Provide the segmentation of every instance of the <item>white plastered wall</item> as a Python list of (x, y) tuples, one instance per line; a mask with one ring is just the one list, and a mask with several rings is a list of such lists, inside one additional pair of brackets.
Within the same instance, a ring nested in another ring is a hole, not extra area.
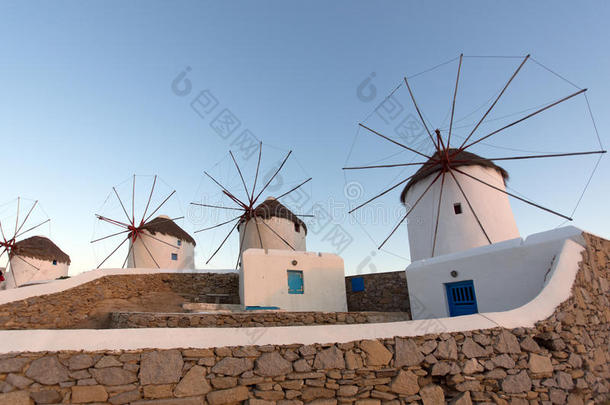
[[(412, 315), (413, 319), (426, 319), (448, 317), (449, 313), (445, 284), (460, 281), (473, 280), (479, 312), (489, 312), (506, 311), (524, 305), (538, 295), (548, 280), (549, 273), (566, 240), (571, 240), (583, 246), (585, 244), (581, 230), (571, 226), (529, 236), (525, 241), (519, 238), (443, 256), (413, 262), (406, 270)], [(451, 275), (452, 271), (458, 272), (456, 278)]]
[[(434, 256), (443, 255), (489, 244), (489, 243), (454, 179), (450, 174), (446, 174), (444, 183)], [(453, 172), (476, 213), (492, 243), (503, 241), (519, 237), (517, 226), (509, 203), (508, 196), (460, 173)], [(441, 177), (437, 181), (417, 204), (408, 218), (408, 231), (411, 261), (432, 257), (433, 245), (441, 186)], [(503, 190), (505, 189), (503, 178), (499, 172), (492, 168), (475, 165), (458, 167), (458, 169)], [(435, 173), (415, 183), (408, 191), (406, 201), (406, 208), (413, 206), (438, 173)], [(455, 214), (454, 203), (461, 203), (462, 214)]]
[[(260, 248), (268, 249), (287, 250), (306, 251), (306, 233), (305, 228), (301, 226), (298, 232), (295, 229), (295, 224), (288, 219), (276, 217), (264, 218), (255, 217), (251, 219), (247, 223), (242, 223), (238, 226), (240, 241), (243, 237), (242, 252), (251, 248), (262, 249)], [(290, 244), (292, 248), (277, 236), (279, 235)], [(260, 240), (259, 237), (259, 230), (260, 232)], [(274, 230), (278, 235), (275, 235)], [(263, 246), (261, 246), (261, 239)]]
[[(194, 268), (194, 245), (182, 239), (181, 246), (177, 245), (179, 238), (157, 232), (152, 237), (150, 232), (143, 230), (144, 234), (136, 239), (132, 251), (129, 255), (128, 264), (128, 268), (157, 268), (157, 263), (160, 269), (190, 269)], [(177, 254), (178, 260), (171, 260), (172, 253)], [(154, 262), (151, 256), (146, 249), (147, 247), (154, 258)]]
[(27, 257), (23, 257), (23, 261), (19, 256), (13, 256), (10, 261), (10, 265), (9, 272), (5, 274), (5, 280), (0, 287), (5, 289), (14, 288), (31, 282), (55, 280), (60, 277), (68, 275), (69, 265), (58, 261), (55, 266), (52, 261), (38, 259)]
[[(343, 259), (337, 255), (326, 253), (305, 252), (278, 250), (249, 249), (243, 253), (242, 264), (240, 271), (240, 298), (243, 306), (278, 307), (282, 310), (291, 311), (347, 311), (344, 266)], [(288, 294), (288, 287), (287, 270), (299, 270), (303, 272), (304, 294)]]

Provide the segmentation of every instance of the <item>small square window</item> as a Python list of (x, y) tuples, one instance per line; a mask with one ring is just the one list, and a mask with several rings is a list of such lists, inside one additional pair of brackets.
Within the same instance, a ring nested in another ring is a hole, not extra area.
[(182, 241), (178, 239), (177, 242), (177, 246), (181, 246), (182, 245)]
[(303, 271), (295, 270), (287, 270), (288, 286), (288, 294), (304, 294)]
[(53, 265), (57, 265), (57, 260), (53, 260), (52, 263)]
[(462, 214), (462, 208), (461, 203), (455, 203), (454, 206), (454, 212), (456, 215), (461, 214)]
[(178, 260), (178, 254), (176, 253), (171, 253), (171, 260), (176, 261)]
[(363, 277), (355, 277), (351, 279), (351, 291), (354, 292), (360, 292), (365, 290), (364, 281)]

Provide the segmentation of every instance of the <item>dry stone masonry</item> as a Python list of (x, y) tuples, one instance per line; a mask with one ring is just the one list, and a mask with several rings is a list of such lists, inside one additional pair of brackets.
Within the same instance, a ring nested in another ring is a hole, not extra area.
[(229, 327), (289, 326), (372, 323), (392, 322), (410, 320), (409, 314), (402, 312), (302, 312), (252, 311), (247, 312), (225, 313), (194, 313), (172, 314), (117, 312), (111, 314), (109, 328), (138, 328), (161, 327)]
[[(155, 293), (164, 294), (163, 299), (174, 296), (179, 300), (186, 301), (214, 302), (214, 298), (208, 298), (207, 294), (228, 294), (227, 303), (239, 303), (239, 276), (234, 273), (221, 274), (213, 273), (190, 274), (186, 273), (158, 273), (160, 274), (121, 275), (107, 276), (58, 293), (34, 297), (0, 306), (0, 329), (64, 329), (93, 327), (98, 328), (108, 327), (109, 315), (113, 307), (135, 306), (147, 306), (151, 304), (144, 299), (148, 296), (155, 303)], [(103, 311), (106, 306), (109, 311)]]
[[(403, 312), (410, 313), (406, 274), (404, 271), (377, 273), (361, 275), (351, 276), (346, 277), (346, 287), (348, 307), (348, 311), (368, 311), (391, 312)], [(356, 278), (362, 278), (364, 283), (364, 291), (352, 291), (352, 280)]]
[(216, 405), (246, 402), (251, 405), (352, 404), (360, 405), (439, 404), (524, 404), (534, 405), (607, 403), (610, 399), (609, 339), (610, 319), (609, 242), (586, 234), (588, 244), (569, 299), (560, 305), (552, 316), (530, 328), (476, 330), (467, 332), (432, 334), (422, 336), (309, 345), (300, 344), (232, 347), (205, 349), (153, 350), (82, 353), (70, 352), (14, 353), (0, 357), (0, 404), (46, 404), (50, 403), (160, 405)]

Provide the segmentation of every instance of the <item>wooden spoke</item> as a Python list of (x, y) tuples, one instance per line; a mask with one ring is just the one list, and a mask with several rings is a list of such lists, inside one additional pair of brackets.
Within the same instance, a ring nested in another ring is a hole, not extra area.
[(15, 225), (15, 230), (13, 239), (15, 239), (17, 236), (18, 230), (17, 232), (19, 219), (20, 207), (20, 197), (17, 197), (17, 209)]
[(150, 238), (155, 240), (166, 245), (176, 249), (181, 249), (181, 247), (176, 245), (171, 244), (156, 237), (148, 233), (144, 232), (140, 232), (139, 235), (143, 235)]
[(260, 222), (267, 227), (270, 230), (280, 239), (289, 247), (294, 251), (296, 250), (287, 240), (280, 235), (270, 226), (265, 222), (263, 221)]
[(128, 229), (126, 230), (102, 237), (91, 241), (90, 243), (93, 243), (110, 238), (115, 236), (129, 232), (131, 231)]
[[(131, 242), (128, 251), (127, 256), (126, 256), (121, 268), (125, 268), (128, 261), (129, 256), (132, 252), (134, 244), (132, 243)], [(135, 266), (135, 256), (134, 258), (134, 268)]]
[(249, 206), (248, 206), (243, 203), (232, 194), (228, 192), (223, 190), (223, 193), (231, 199), (237, 204), (242, 206), (242, 209), (246, 210), (249, 209)]
[[(148, 253), (150, 257), (153, 261), (159, 270), (161, 268), (153, 256), (149, 249), (145, 243), (143, 238), (141, 239), (140, 239), (145, 249)], [(134, 260), (135, 262), (135, 258), (134, 256)]]
[(516, 76), (530, 56), (529, 53), (521, 63), (517, 69), (512, 75), (493, 103), (472, 130), (462, 143), (458, 149), (461, 150), (481, 124), (494, 107), (506, 90), (512, 81)]
[(501, 189), (475, 177), (456, 168), (451, 169), (475, 180), (489, 187), (508, 195), (528, 204), (550, 213), (554, 214), (567, 220), (572, 221), (572, 218), (540, 205), (532, 202), (516, 195), (507, 191)]
[(561, 103), (578, 95), (588, 90), (586, 89), (582, 89), (559, 100), (554, 102), (531, 113), (523, 117), (518, 120), (511, 123), (480, 138), (459, 149), (464, 150), (492, 136), (500, 132), (532, 117)]
[(454, 174), (453, 173), (451, 168), (449, 172), (453, 178), (457, 185), (462, 195), (466, 201), (469, 208), (476, 220), (479, 226), (486, 238), (489, 244), (492, 244), (491, 240), (484, 228), (473, 207), (468, 198), (461, 185)]
[(348, 212), (350, 214), (355, 211), (366, 205), (376, 199), (384, 195), (410, 180), (414, 175), (408, 177), (400, 182), (387, 189), (379, 194), (373, 197), (356, 207), (352, 209)]
[(505, 160), (516, 160), (531, 159), (542, 158), (559, 157), (576, 156), (583, 155), (600, 154), (604, 154), (608, 151), (604, 150), (598, 150), (600, 151), (577, 152), (566, 153), (552, 154), (540, 155), (518, 156), (494, 158), (487, 159), (492, 161)]
[(295, 187), (275, 198), (278, 200), (283, 197), (289, 194), (302, 186), (308, 182), (312, 180), (311, 176), (310, 178), (304, 181)]
[(6, 241), (6, 239), (3, 229), (1, 222), (0, 220), (0, 233), (4, 241)]
[[(451, 110), (451, 116), (449, 129), (447, 142), (447, 146), (446, 150), (448, 154), (448, 149), (450, 148), (450, 144), (453, 122), (454, 116), (455, 104), (458, 88), (460, 74), (463, 57), (463, 54), (460, 54), (456, 81)], [(444, 181), (444, 177), (443, 175), (443, 179)]]
[(281, 170), (289, 157), (293, 151), (289, 151), (279, 167), (273, 175), (267, 182), (261, 190), (253, 200), (252, 203), (253, 204), (257, 201), (260, 196), (273, 180)]
[(21, 260), (33, 268), (37, 270), (40, 270), (40, 268), (34, 265), (28, 261), (24, 259), (24, 258), (17, 254), (16, 254), (11, 257), (15, 257)]
[(237, 269), (239, 265), (242, 253), (243, 242), (244, 242), (245, 237), (248, 224), (249, 221), (245, 221), (243, 233), (240, 239), (239, 247), (239, 251), (235, 267)]
[(227, 189), (214, 178), (208, 173), (204, 171), (204, 173), (207, 176), (223, 190), (224, 194), (225, 194), (235, 201), (239, 205), (243, 207), (247, 207), (247, 205), (246, 205), (234, 196), (233, 196), (231, 192)]
[(259, 240), (260, 247), (261, 249), (265, 249), (263, 244), (262, 237), (260, 231), (260, 229), (258, 225), (258, 221), (257, 217), (254, 217), (254, 220), (256, 227)]
[(244, 208), (229, 207), (213, 205), (198, 203), (192, 202), (189, 204), (193, 205), (205, 207), (223, 209), (229, 210), (233, 210), (242, 211), (243, 209)]
[(113, 187), (113, 190), (116, 196), (119, 201), (125, 215), (129, 223), (133, 225), (133, 223), (132, 218), (130, 218), (120, 197), (115, 187)]
[(159, 205), (145, 220), (144, 222), (146, 223), (169, 199), (177, 192), (174, 189)]
[(233, 232), (237, 227), (239, 223), (240, 222), (236, 222), (219, 246), (212, 255), (206, 262), (207, 265), (212, 259), (215, 256), (225, 243)]
[(28, 230), (23, 231), (17, 235), (15, 235), (14, 239), (21, 236), (26, 233), (31, 231), (51, 221), (48, 219), (32, 227), (27, 229)]
[(250, 198), (251, 203), (254, 199), (254, 195), (258, 177), (261, 159), (262, 153), (262, 142), (261, 140), (259, 147), (259, 152), (257, 164), (256, 172), (252, 190)]
[(407, 163), (393, 164), (381, 165), (365, 166), (345, 167), (341, 169), (344, 170), (356, 170), (362, 169), (383, 168), (387, 168), (400, 167), (409, 166), (422, 165), (428, 163), (426, 162), (417, 162), (415, 163)]
[(121, 227), (128, 228), (129, 226), (129, 224), (123, 223), (123, 222), (108, 218), (98, 214), (95, 214), (95, 215), (98, 219)]
[(444, 170), (442, 173), (441, 184), (439, 199), (437, 210), (437, 214), (435, 223), (435, 227), (433, 241), (432, 253), (431, 257), (434, 257), (435, 250), (436, 244), (437, 236), (439, 221), (441, 210), (442, 199), (445, 179), (446, 174)]
[(411, 206), (407, 213), (404, 216), (399, 222), (393, 229), (392, 231), (386, 238), (378, 248), (379, 249), (381, 249), (390, 238), (396, 231), (402, 223), (406, 220), (408, 216), (417, 205), (419, 202), (432, 186), (438, 179), (442, 173), (440, 171), (438, 174), (428, 186), (416, 201), (413, 206)]
[(246, 197), (247, 195), (248, 199), (250, 194), (247, 188), (246, 183), (243, 176), (240, 168), (236, 161), (236, 160), (231, 150), (229, 153), (236, 167), (240, 177), (246, 193)]
[(404, 77), (404, 80), (412, 101), (420, 119), (423, 125), (431, 140), (437, 151), (439, 150), (440, 146), (434, 139), (431, 132), (427, 126), (424, 119), (422, 114), (417, 104), (410, 86), (406, 77)]
[(157, 175), (155, 175), (153, 181), (153, 182), (145, 208), (142, 218), (140, 222), (140, 226), (144, 224), (144, 220), (146, 216), (152, 197), (156, 183), (157, 177)]
[(213, 226), (194, 231), (194, 233), (198, 233), (204, 231), (214, 229), (229, 223), (234, 221), (242, 217), (243, 215), (244, 214), (240, 214), (240, 215), (227, 221), (223, 222)]
[(21, 224), (17, 229), (15, 233), (15, 235), (17, 235), (23, 227), (27, 221), (34, 209), (38, 203), (38, 200), (35, 200), (33, 204), (28, 212), (25, 217)]
[(129, 235), (110, 253), (97, 267), (98, 269), (117, 251), (130, 237)]
[(431, 157), (405, 145), (394, 140), (372, 129), (361, 123), (358, 125), (366, 129), (372, 133), (377, 135), (397, 145), (415, 153), (422, 156), (428, 158), (426, 159), (431, 159)]
[(132, 196), (132, 225), (135, 226), (135, 189), (136, 177), (134, 173), (133, 177)]

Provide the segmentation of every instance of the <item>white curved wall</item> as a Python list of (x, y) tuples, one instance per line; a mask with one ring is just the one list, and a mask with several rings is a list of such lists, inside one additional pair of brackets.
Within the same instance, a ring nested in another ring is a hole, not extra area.
[[(14, 288), (30, 282), (54, 280), (60, 277), (68, 275), (69, 265), (65, 263), (58, 262), (54, 266), (52, 261), (42, 260), (28, 257), (24, 257), (28, 264), (15, 255), (10, 261), (10, 271), (5, 276), (5, 281), (1, 284), (7, 288)], [(30, 264), (37, 267), (38, 269), (34, 268)]]
[[(408, 218), (408, 230), (411, 261), (457, 252), (489, 244), (476, 219), (452, 176), (448, 173), (445, 177), (436, 242), (433, 255), (433, 244), (441, 185), (441, 178), (434, 184), (412, 211)], [(455, 175), (493, 244), (498, 242), (519, 237), (517, 226), (509, 203), (508, 196), (460, 173), (454, 172)], [(494, 168), (475, 166), (459, 166), (460, 170), (499, 188), (505, 190), (503, 178)], [(407, 208), (414, 205), (417, 200), (436, 176), (436, 173), (421, 180), (411, 187), (406, 198)], [(455, 214), (454, 206), (457, 202), (461, 204), (462, 214)]]
[[(532, 235), (525, 240), (518, 238), (491, 245), (483, 246), (466, 251), (418, 261), (410, 264), (406, 270), (407, 282), (413, 319), (426, 319), (449, 317), (449, 308), (445, 284), (469, 280), (473, 281), (478, 309), (482, 313), (505, 311), (511, 310), (526, 304), (539, 295), (546, 285), (566, 245), (575, 244), (579, 255), (585, 244), (581, 229), (570, 226)], [(454, 277), (452, 271), (458, 272)]]
[[(181, 246), (178, 246), (178, 238), (157, 232), (153, 235), (155, 239), (146, 235), (141, 236), (137, 238), (128, 259), (127, 267), (132, 268), (157, 268), (157, 263), (160, 269), (190, 269), (194, 268), (194, 245), (184, 240), (181, 241)], [(177, 260), (172, 260), (172, 254), (177, 255)], [(154, 262), (151, 256), (146, 249), (147, 247), (154, 258)], [(151, 235), (146, 229), (143, 233)], [(132, 242), (130, 241), (130, 247)]]
[[(249, 220), (247, 224), (243, 223), (238, 226), (240, 242), (243, 236), (243, 241), (240, 254), (249, 248), (262, 249), (293, 250), (285, 244), (269, 227), (280, 235), (297, 251), (306, 251), (306, 230), (301, 226), (298, 232), (295, 229), (295, 224), (291, 221), (284, 218), (273, 217), (265, 219), (256, 217)], [(260, 232), (260, 240), (255, 222), (258, 222), (258, 229)], [(260, 241), (262, 239), (262, 247)]]

